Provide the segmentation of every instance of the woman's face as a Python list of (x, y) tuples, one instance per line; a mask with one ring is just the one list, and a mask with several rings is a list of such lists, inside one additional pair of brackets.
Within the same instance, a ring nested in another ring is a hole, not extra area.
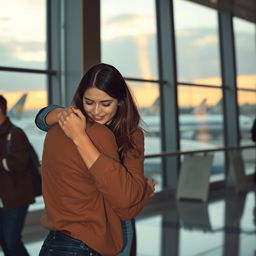
[(84, 109), (91, 118), (96, 122), (102, 124), (109, 124), (112, 120), (117, 111), (118, 107), (118, 100), (114, 98), (113, 98), (103, 91), (93, 87), (86, 90), (83, 97), (83, 103)]

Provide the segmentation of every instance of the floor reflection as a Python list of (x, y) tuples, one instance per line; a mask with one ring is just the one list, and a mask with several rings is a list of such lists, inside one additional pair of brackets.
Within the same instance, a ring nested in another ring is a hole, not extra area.
[[(239, 194), (234, 192), (228, 193), (224, 198), (220, 198), (206, 202), (183, 200), (178, 201), (167, 196), (162, 201), (156, 196), (136, 219), (137, 241), (137, 256), (200, 256), (204, 255), (209, 256), (256, 256), (256, 206), (256, 190)], [(24, 240), (31, 256), (37, 256), (43, 240), (47, 233), (39, 224), (34, 228), (24, 235)], [(35, 215), (31, 217), (35, 220), (40, 217)], [(35, 205), (32, 210), (36, 210)], [(4, 255), (0, 251), (0, 256)]]
[(138, 218), (136, 224), (138, 236), (138, 256), (187, 256), (212, 255), (217, 256), (222, 255), (243, 256), (256, 255), (256, 230), (255, 215), (256, 191), (238, 194), (234, 192), (229, 193), (223, 198), (205, 203), (197, 201), (173, 201), (168, 204), (158, 208), (154, 213), (154, 208), (144, 214)]

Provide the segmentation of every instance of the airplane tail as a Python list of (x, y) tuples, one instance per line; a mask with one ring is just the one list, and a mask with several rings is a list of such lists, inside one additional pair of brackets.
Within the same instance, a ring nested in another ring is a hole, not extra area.
[(12, 118), (20, 119), (24, 110), (24, 107), (26, 99), (28, 95), (27, 93), (24, 93), (21, 97), (12, 107), (9, 111), (8, 114), (9, 117)]
[(192, 113), (196, 115), (203, 115), (207, 114), (208, 110), (207, 104), (207, 100), (205, 97), (200, 104), (196, 107), (194, 109)]
[(222, 97), (217, 103), (217, 104), (209, 109), (209, 113), (212, 114), (218, 114), (222, 113), (223, 109), (223, 102)]
[(151, 112), (154, 113), (159, 113), (160, 105), (160, 99), (158, 96), (157, 98), (153, 103), (150, 108)]
[(192, 113), (196, 115), (204, 115), (208, 113), (209, 114), (218, 114), (222, 113), (222, 107), (223, 109), (222, 103), (223, 105), (222, 97), (217, 103), (217, 104), (211, 107), (208, 107), (207, 104), (207, 100), (205, 97), (200, 104), (195, 108), (194, 109)]

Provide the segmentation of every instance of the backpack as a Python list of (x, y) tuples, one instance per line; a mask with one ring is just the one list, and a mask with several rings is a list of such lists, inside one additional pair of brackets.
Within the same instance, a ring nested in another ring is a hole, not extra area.
[[(29, 161), (30, 161), (29, 165), (31, 170), (32, 170), (33, 183), (34, 191), (34, 196), (38, 196), (42, 195), (42, 185), (41, 180), (40, 167), (41, 165), (37, 154), (35, 150), (29, 141), (28, 141), (30, 153), (30, 157)], [(7, 136), (6, 145), (6, 153), (8, 154), (10, 153), (11, 139), (11, 134), (14, 129), (18, 127), (15, 126), (12, 126)]]

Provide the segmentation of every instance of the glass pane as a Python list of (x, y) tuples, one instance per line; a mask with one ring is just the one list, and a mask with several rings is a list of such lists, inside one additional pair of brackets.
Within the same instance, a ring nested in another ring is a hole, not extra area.
[[(142, 120), (141, 125), (145, 132), (145, 137), (153, 137), (158, 138), (159, 142), (160, 134), (160, 126), (159, 91), (159, 85), (154, 83), (144, 82), (138, 82), (126, 81), (133, 95), (138, 107)], [(148, 152), (149, 153), (160, 153), (160, 146), (159, 146)]]
[[(152, 154), (160, 153), (161, 151), (160, 113), (159, 94), (159, 85), (154, 83), (142, 82), (136, 82), (126, 81), (137, 103), (142, 120), (141, 125), (144, 131), (145, 139), (145, 155)], [(146, 158), (144, 163), (144, 167), (145, 177), (153, 178), (156, 183), (156, 191), (160, 191), (162, 188), (162, 160), (159, 158)]]
[(155, 0), (132, 0), (128, 1), (112, 0), (101, 0), (101, 49), (102, 61), (113, 65), (117, 67), (125, 77), (134, 77), (146, 79), (158, 79), (157, 49), (155, 3)]
[(256, 92), (253, 92), (241, 91), (239, 89), (238, 94), (239, 116), (239, 126), (241, 135), (241, 139), (240, 141), (242, 145), (246, 145), (253, 144), (251, 137), (251, 131), (250, 133), (253, 123), (253, 121), (256, 117)]
[[(180, 145), (182, 151), (188, 151), (208, 149), (214, 149), (223, 147), (224, 143), (222, 103), (222, 92), (220, 89), (185, 86), (179, 86), (178, 89), (179, 117)], [(212, 174), (211, 181), (215, 181), (224, 179), (224, 152), (219, 151), (211, 154), (214, 154), (212, 169)]]
[[(203, 143), (212, 143), (216, 146), (223, 146), (223, 124), (222, 101), (222, 91), (218, 89), (212, 88), (208, 88), (185, 86), (178, 86), (178, 93), (179, 115), (180, 133), (181, 139), (185, 139), (194, 140)], [(182, 149), (186, 149), (183, 146)]]
[(45, 69), (46, 67), (46, 0), (12, 0), (10, 1), (0, 0), (0, 7), (1, 5), (0, 14), (1, 25), (0, 34), (0, 66)]
[(174, 0), (174, 18), (176, 39), (177, 61), (178, 81), (192, 83), (210, 85), (221, 85), (220, 70), (219, 48), (218, 25), (217, 12), (214, 10), (191, 2), (180, 0)]
[(256, 28), (255, 24), (238, 18), (234, 18), (233, 22), (234, 26), (235, 44), (236, 57), (237, 77), (237, 86), (241, 88), (245, 88), (256, 89), (256, 47), (255, 49), (256, 41)]
[(39, 155), (40, 160), (42, 156), (43, 141), (45, 136), (45, 132), (40, 131), (36, 126), (34, 122), (35, 116), (40, 108), (44, 107), (47, 103), (47, 80), (45, 75), (31, 74), (27, 74), (7, 72), (0, 72), (0, 81), (2, 81), (0, 84), (0, 93), (7, 99), (8, 105), (8, 115), (12, 122), (17, 126), (23, 129), (27, 135), (30, 141)]

